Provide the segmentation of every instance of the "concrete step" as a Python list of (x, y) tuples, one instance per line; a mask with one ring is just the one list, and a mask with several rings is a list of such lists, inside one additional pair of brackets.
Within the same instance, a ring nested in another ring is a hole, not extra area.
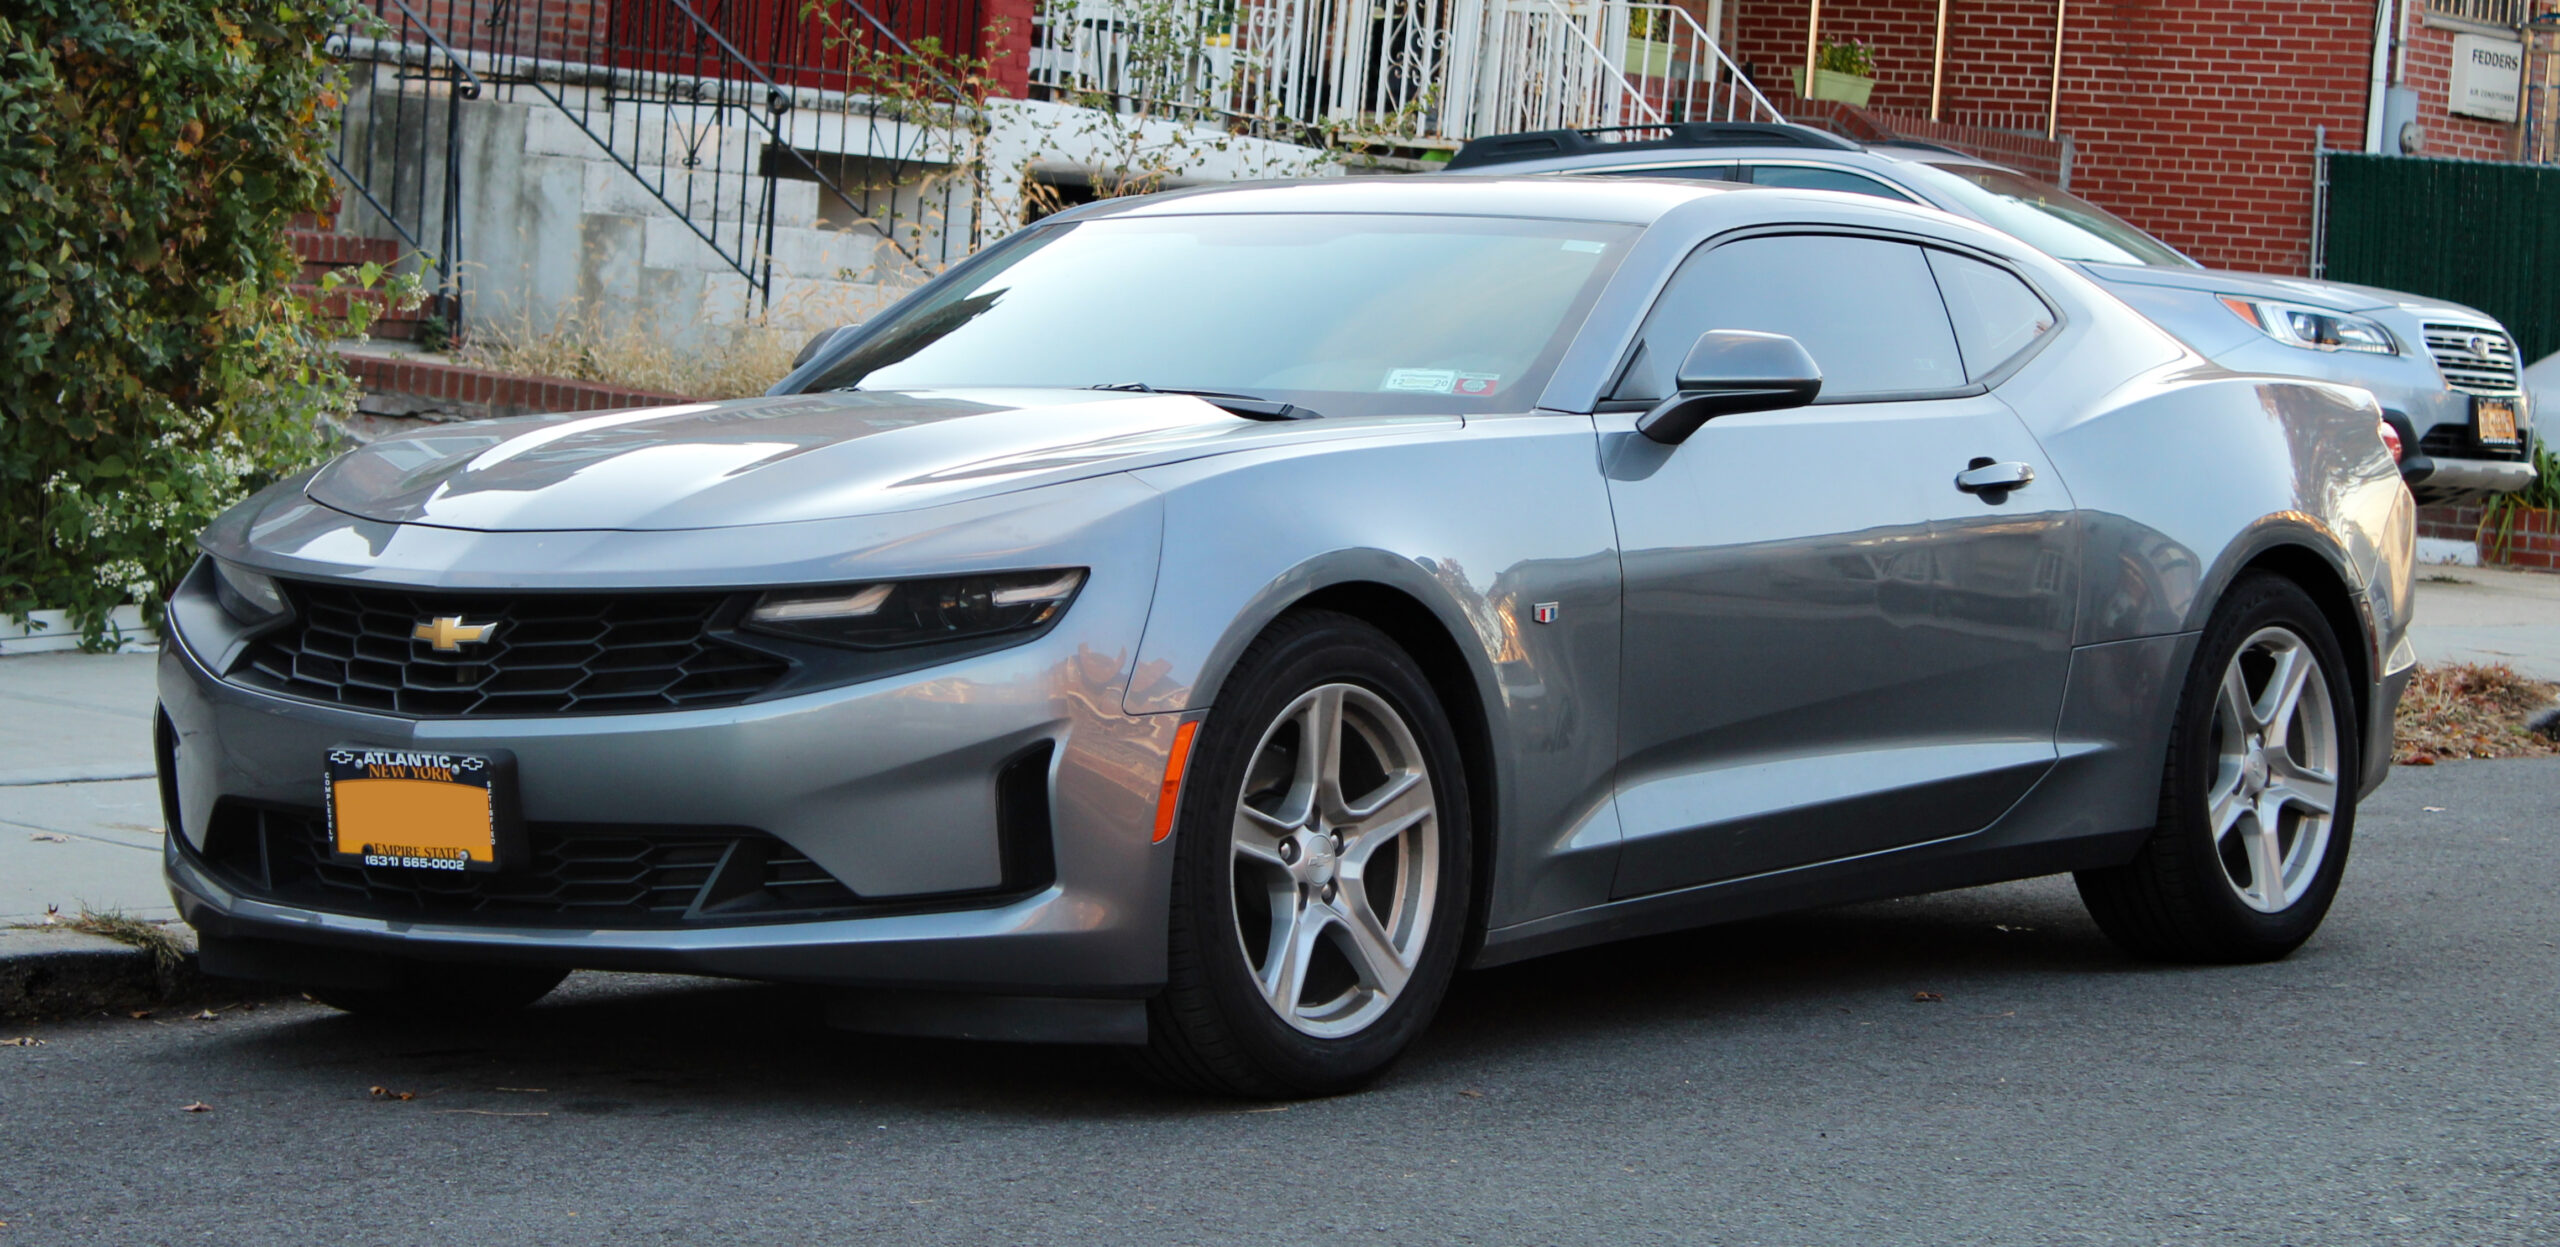
[[(882, 244), (880, 236), (868, 230), (843, 230), (808, 228), (776, 228), (771, 248), (776, 276), (844, 281), (870, 281)], [(679, 221), (669, 217), (652, 217), (644, 222), (643, 265), (650, 268), (689, 270), (718, 273), (734, 271), (733, 266)]]
[[(641, 173), (664, 192), (667, 202), (662, 202), (641, 177), (615, 164), (598, 160), (584, 162), (581, 207), (590, 214), (672, 218), (677, 214), (668, 202), (682, 207), (685, 215), (699, 221), (756, 220), (760, 212), (766, 184), (761, 177), (717, 176), (697, 171), (644, 166)], [(822, 189), (815, 183), (776, 178), (773, 189), (776, 225), (789, 228), (806, 228), (816, 224)]]

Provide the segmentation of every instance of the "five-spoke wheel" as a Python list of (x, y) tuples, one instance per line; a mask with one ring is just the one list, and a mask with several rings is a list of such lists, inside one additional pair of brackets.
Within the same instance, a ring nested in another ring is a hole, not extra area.
[(1308, 611), (1282, 618), (1247, 650), (1204, 721), (1184, 785), (1177, 835), (1167, 989), (1150, 1008), (1149, 1069), (1185, 1085), (1247, 1095), (1318, 1094), (1350, 1089), (1385, 1067), (1427, 1023), (1454, 972), (1465, 921), (1472, 856), (1463, 767), (1451, 725), (1425, 672), (1393, 640), (1368, 623), (1330, 612)]
[(1310, 1036), (1333, 1037), (1355, 1033), (1393, 1005), (1409, 981), (1436, 903), (1438, 831), (1429, 766), (1407, 723), (1381, 696), (1356, 684), (1331, 683), (1303, 692), (1264, 733), (1245, 774), (1232, 832), (1236, 932), (1263, 998), (1283, 1021)]
[(2170, 736), (2156, 829), (2127, 866), (2079, 872), (2079, 890), (2098, 924), (2115, 942), (2140, 955), (2174, 960), (2233, 962), (2279, 958), (2300, 945), (2319, 924), (2338, 888), (2348, 851), (2357, 789), (2359, 732), (2344, 658), (2325, 612), (2293, 581), (2258, 572), (2234, 583), (2203, 632)]

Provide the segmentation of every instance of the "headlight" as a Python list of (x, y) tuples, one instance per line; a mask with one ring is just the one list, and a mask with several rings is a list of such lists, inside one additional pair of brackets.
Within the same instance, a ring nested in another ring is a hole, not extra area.
[(2400, 353), (2394, 337), (2378, 322), (2302, 305), (2224, 295), (2219, 301), (2236, 315), (2280, 342), (2307, 349), (2393, 355)]
[(989, 637), (1039, 628), (1055, 619), (1071, 601), (1087, 574), (1079, 568), (856, 584), (818, 589), (777, 590), (764, 595), (747, 615), (746, 626), (751, 630), (863, 649), (884, 649)]
[(256, 627), (282, 620), (293, 612), (278, 583), (266, 575), (218, 560), (213, 561), (216, 596), (222, 607), (241, 625)]

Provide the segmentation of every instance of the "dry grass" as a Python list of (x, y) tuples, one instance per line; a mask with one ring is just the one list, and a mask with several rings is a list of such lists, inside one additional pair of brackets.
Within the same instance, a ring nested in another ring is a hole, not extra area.
[(54, 920), (53, 925), (72, 931), (99, 936), (150, 952), (162, 972), (173, 970), (184, 958), (184, 948), (165, 927), (112, 910), (102, 913), (84, 907), (76, 918)]
[(616, 314), (574, 304), (548, 324), (475, 321), (470, 340), (454, 352), (457, 362), (509, 373), (604, 383), (700, 399), (723, 399), (759, 395), (790, 371), (792, 358), (816, 331), (866, 319), (901, 291), (891, 290), (872, 300), (799, 300), (796, 305), (779, 304), (753, 320), (735, 323), (670, 326), (648, 312)]
[(2530, 729), (2527, 722), (2560, 701), (2560, 686), (2525, 677), (2506, 665), (2452, 664), (2418, 667), (2399, 706), (2396, 723), (2396, 760), (2402, 764), (2427, 765), (2441, 759), (2532, 757), (2560, 755), (2560, 741)]

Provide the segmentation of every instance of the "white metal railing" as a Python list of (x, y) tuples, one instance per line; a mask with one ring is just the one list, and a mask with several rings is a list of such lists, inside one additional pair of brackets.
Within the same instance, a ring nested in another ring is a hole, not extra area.
[(1188, 0), (1054, 0), (1035, 32), (1030, 71), (1036, 94), (1121, 108), (1193, 111), (1362, 135), (1449, 141), (1520, 130), (1783, 119), (1685, 8), (1646, 0), (1237, 0), (1231, 5)]

